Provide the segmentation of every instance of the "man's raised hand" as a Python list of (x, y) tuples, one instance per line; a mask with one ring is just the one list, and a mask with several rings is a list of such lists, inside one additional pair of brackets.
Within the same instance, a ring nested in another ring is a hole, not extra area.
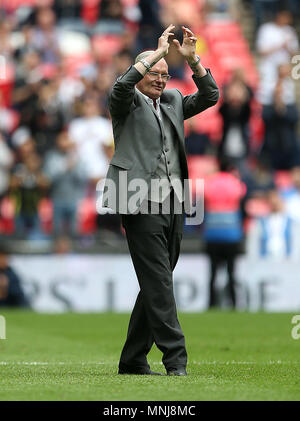
[(175, 34), (171, 31), (175, 28), (175, 25), (171, 24), (170, 24), (167, 29), (165, 29), (158, 41), (158, 49), (162, 51), (163, 56), (166, 56), (168, 53), (169, 45), (170, 47), (169, 40), (169, 36), (173, 35)]
[(181, 46), (179, 42), (179, 41), (175, 39), (173, 41), (176, 47), (178, 52), (186, 59), (193, 59), (195, 55), (196, 51), (196, 46), (197, 38), (196, 38), (191, 30), (183, 26), (182, 25), (183, 35), (183, 41)]

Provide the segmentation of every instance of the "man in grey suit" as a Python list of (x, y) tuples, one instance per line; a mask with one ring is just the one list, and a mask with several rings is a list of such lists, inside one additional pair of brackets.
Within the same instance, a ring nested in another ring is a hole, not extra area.
[[(183, 187), (184, 181), (188, 179), (188, 171), (184, 145), (184, 120), (193, 116), (213, 105), (218, 101), (219, 91), (209, 69), (204, 68), (200, 62), (200, 57), (195, 54), (197, 39), (189, 28), (182, 27), (184, 37), (181, 45), (175, 38), (173, 41), (178, 51), (186, 60), (193, 71), (193, 79), (198, 90), (194, 94), (183, 96), (178, 89), (164, 90), (169, 79), (167, 63), (164, 59), (168, 52), (170, 35), (176, 26), (170, 25), (159, 38), (157, 50), (141, 53), (125, 73), (119, 77), (112, 88), (109, 105), (113, 126), (115, 145), (115, 152), (110, 164), (105, 183), (103, 198), (103, 206), (121, 214), (122, 221), (140, 289), (129, 323), (127, 338), (121, 354), (119, 365), (119, 374), (161, 374), (152, 372), (147, 361), (147, 356), (154, 342), (163, 354), (162, 360), (168, 375), (186, 376), (187, 354), (185, 344), (185, 339), (178, 320), (173, 288), (172, 273), (178, 260), (184, 221), (184, 210), (188, 214), (190, 209), (189, 194)], [(169, 204), (167, 209), (165, 203)]]

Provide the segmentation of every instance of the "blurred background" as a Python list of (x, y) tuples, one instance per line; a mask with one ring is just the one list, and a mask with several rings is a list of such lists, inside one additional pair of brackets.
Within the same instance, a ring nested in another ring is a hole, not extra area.
[[(185, 225), (182, 253), (174, 273), (175, 291), (179, 311), (201, 311), (214, 307), (240, 310), (295, 311), (300, 309), (300, 162), (298, 108), (300, 97), (300, 58), (299, 51), (300, 3), (296, 0), (134, 0), (1, 0), (0, 7), (0, 306), (26, 306), (37, 311), (130, 311), (134, 302), (138, 288), (124, 233), (118, 215), (98, 214), (102, 182), (114, 150), (112, 127), (107, 105), (108, 93), (116, 78), (131, 65), (135, 56), (144, 49), (156, 49), (158, 37), (171, 22), (177, 26), (176, 38), (181, 39), (181, 24), (190, 27), (197, 37), (197, 50), (204, 66), (210, 69), (220, 89), (221, 99), (216, 106), (185, 122), (186, 150), (193, 195), (197, 194), (194, 179), (205, 179), (204, 223), (200, 225)], [(166, 88), (177, 88), (185, 95), (195, 91), (191, 71), (171, 43), (167, 60), (171, 77)]]

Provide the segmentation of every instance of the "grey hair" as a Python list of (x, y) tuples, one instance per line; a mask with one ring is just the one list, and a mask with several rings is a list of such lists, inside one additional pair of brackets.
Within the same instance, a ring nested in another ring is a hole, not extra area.
[(139, 54), (135, 59), (135, 64), (141, 60), (144, 59), (156, 51), (148, 50), (146, 51), (145, 51)]

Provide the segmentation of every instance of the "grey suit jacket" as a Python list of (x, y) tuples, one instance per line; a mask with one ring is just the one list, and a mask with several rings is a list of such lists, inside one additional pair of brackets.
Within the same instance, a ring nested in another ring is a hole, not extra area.
[[(156, 170), (163, 148), (163, 132), (159, 118), (155, 112), (135, 86), (143, 77), (134, 66), (130, 66), (125, 73), (117, 79), (110, 94), (109, 107), (112, 119), (115, 148), (115, 152), (111, 160), (105, 181), (102, 205), (122, 214), (134, 213), (138, 210), (139, 205), (132, 207), (134, 196), (138, 192), (134, 179), (142, 179), (150, 190), (150, 181)], [(179, 144), (179, 156), (183, 179), (188, 179), (188, 170), (184, 142), (184, 120), (191, 117), (216, 104), (219, 97), (219, 90), (208, 68), (206, 76), (200, 78), (193, 75), (193, 79), (199, 91), (184, 97), (178, 89), (165, 90), (161, 96), (160, 101), (161, 110), (168, 116), (175, 128)], [(191, 204), (189, 192), (185, 190), (185, 210), (188, 215)]]

